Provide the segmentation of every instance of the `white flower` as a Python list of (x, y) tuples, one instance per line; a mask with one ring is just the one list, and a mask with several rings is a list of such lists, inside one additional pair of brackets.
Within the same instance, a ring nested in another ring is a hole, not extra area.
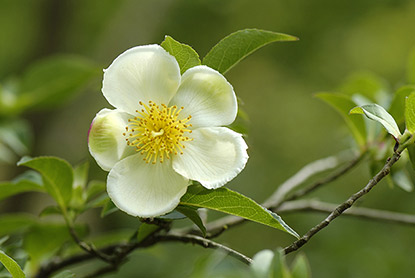
[(88, 139), (90, 152), (102, 169), (109, 171), (107, 182), (107, 192), (116, 206), (130, 215), (144, 217), (155, 217), (171, 211), (178, 205), (181, 197), (185, 193), (190, 180), (197, 180), (205, 187), (211, 189), (220, 187), (235, 177), (244, 167), (248, 158), (246, 150), (247, 146), (241, 135), (223, 126), (233, 122), (237, 113), (237, 101), (232, 87), (220, 73), (206, 66), (197, 66), (187, 70), (181, 77), (179, 66), (175, 58), (158, 45), (148, 45), (131, 48), (118, 56), (104, 73), (102, 92), (110, 104), (114, 106), (115, 110), (103, 109), (97, 114), (92, 123)]

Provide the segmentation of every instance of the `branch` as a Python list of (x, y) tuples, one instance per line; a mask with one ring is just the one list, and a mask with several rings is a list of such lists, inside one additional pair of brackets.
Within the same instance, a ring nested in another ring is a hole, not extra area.
[[(319, 180), (308, 186), (295, 192), (289, 197), (284, 199), (284, 201), (289, 201), (294, 200), (303, 196), (315, 190), (321, 186), (329, 183), (335, 180), (343, 175), (356, 166), (362, 159), (366, 154), (367, 153), (363, 152), (352, 160), (347, 164), (343, 167), (334, 172), (328, 176)], [(280, 202), (276, 202), (276, 203), (271, 205), (272, 208), (276, 208), (282, 203)]]
[(336, 209), (332, 211), (328, 217), (310, 230), (298, 240), (293, 243), (289, 246), (284, 249), (285, 254), (287, 254), (297, 250), (300, 248), (310, 240), (310, 238), (330, 224), (331, 222), (339, 216), (346, 210), (352, 206), (358, 199), (365, 195), (380, 181), (389, 174), (392, 166), (394, 164), (399, 160), (400, 156), (400, 152), (395, 152), (391, 158), (389, 158), (387, 162), (380, 172), (373, 177), (364, 188), (359, 191), (351, 196), (348, 200), (336, 207)]
[(115, 262), (114, 258), (106, 254), (101, 252), (95, 248), (92, 244), (89, 244), (81, 240), (78, 236), (75, 230), (72, 226), (69, 226), (69, 230), (71, 235), (74, 240), (78, 245), (82, 249), (86, 252), (102, 260), (107, 263), (114, 264)]
[(285, 198), (288, 193), (296, 188), (307, 180), (311, 177), (319, 173), (336, 168), (341, 164), (345, 162), (345, 157), (344, 153), (337, 156), (332, 156), (314, 161), (308, 164), (278, 187), (275, 191), (263, 204), (266, 207), (277, 207), (283, 202)]
[[(278, 187), (278, 189), (261, 205), (267, 208), (278, 212), (278, 208), (285, 200), (286, 194), (300, 185), (309, 178), (314, 175), (337, 167), (345, 162), (350, 156), (349, 152), (343, 152), (336, 156), (332, 156), (315, 161), (310, 163), (305, 166), (298, 172)], [(230, 227), (236, 226), (246, 221), (245, 219), (234, 216), (225, 216), (206, 225), (207, 233), (206, 238), (213, 238), (218, 236)], [(333, 174), (313, 184), (306, 188), (313, 188), (305, 193), (308, 193), (320, 186), (336, 179), (354, 167), (364, 156), (365, 151), (350, 161), (346, 166)], [(191, 228), (185, 228), (177, 231), (183, 234), (186, 233), (192, 233), (199, 234), (198, 230)]]
[[(373, 209), (361, 207), (352, 207), (344, 212), (343, 214), (346, 215), (364, 218), (373, 220), (390, 222), (399, 224), (410, 225), (415, 225), (415, 215), (393, 212), (382, 210)], [(286, 202), (279, 207), (278, 212), (281, 213), (286, 213), (300, 211), (333, 212), (336, 209), (337, 205), (318, 201), (314, 200), (301, 200), (299, 201), (294, 201)]]
[(231, 256), (246, 264), (248, 264), (252, 263), (252, 259), (239, 252), (219, 243), (210, 240), (196, 235), (184, 235), (170, 234), (166, 234), (168, 235), (161, 236), (158, 238), (162, 241), (179, 241), (185, 243), (190, 243), (197, 244), (201, 246), (206, 248), (221, 249), (227, 252)]
[[(176, 241), (186, 243), (192, 243), (197, 244), (206, 248), (221, 249), (229, 253), (228, 254), (246, 264), (251, 264), (252, 259), (226, 246), (202, 237), (194, 235), (183, 235), (170, 232), (164, 235), (160, 234), (153, 234), (146, 238), (142, 241), (134, 243), (123, 243), (111, 245), (94, 251), (104, 255), (113, 257), (113, 263), (97, 270), (96, 272), (87, 275), (84, 278), (100, 277), (102, 274), (116, 271), (119, 266), (123, 263), (128, 255), (136, 249), (149, 247), (163, 241)], [(87, 253), (85, 254), (76, 255), (63, 260), (55, 260), (41, 267), (38, 272), (34, 277), (37, 278), (46, 278), (55, 272), (66, 267), (98, 258), (94, 253)]]

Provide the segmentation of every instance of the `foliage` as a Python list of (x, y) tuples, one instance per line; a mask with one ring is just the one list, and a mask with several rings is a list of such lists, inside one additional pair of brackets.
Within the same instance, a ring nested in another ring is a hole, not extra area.
[[(304, 254), (299, 254), (289, 268), (284, 256), (306, 243), (311, 237), (329, 224), (385, 177), (393, 184), (409, 192), (413, 190), (414, 176), (410, 164), (415, 168), (415, 93), (412, 85), (407, 85), (397, 90), (394, 96), (385, 92), (385, 85), (374, 76), (362, 75), (351, 78), (335, 93), (321, 93), (316, 96), (333, 107), (340, 113), (349, 129), (354, 142), (349, 148), (358, 153), (357, 162), (339, 172), (330, 173), (325, 181), (313, 185), (301, 191), (298, 184), (294, 184), (281, 195), (281, 200), (266, 207), (248, 197), (228, 188), (209, 190), (197, 184), (190, 186), (174, 212), (155, 218), (138, 218), (130, 219), (134, 229), (105, 233), (100, 238), (89, 234), (89, 225), (79, 220), (84, 213), (99, 209), (101, 218), (117, 217), (121, 214), (105, 192), (105, 182), (90, 179), (88, 162), (73, 166), (65, 160), (54, 156), (29, 157), (24, 155), (30, 152), (28, 137), (31, 132), (26, 121), (21, 118), (22, 112), (49, 109), (66, 102), (98, 74), (97, 67), (85, 59), (71, 56), (61, 56), (46, 59), (31, 66), (18, 80), (8, 81), (0, 89), (0, 117), (13, 120), (0, 122), (0, 153), (6, 162), (11, 162), (17, 156), (24, 156), (17, 164), (31, 169), (12, 180), (0, 183), (0, 201), (22, 193), (37, 192), (51, 197), (56, 204), (43, 206), (39, 215), (16, 213), (0, 215), (0, 236), (7, 236), (0, 240), (0, 247), (4, 247), (13, 254), (22, 254), (30, 260), (20, 265), (4, 252), (0, 250), (0, 261), (14, 277), (25, 277), (22, 268), (31, 276), (65, 278), (76, 277), (74, 272), (64, 268), (83, 260), (98, 259), (107, 264), (87, 277), (93, 277), (117, 270), (127, 260), (130, 253), (139, 248), (146, 248), (165, 241), (189, 242), (208, 248), (221, 249), (248, 265), (250, 274), (258, 278), (311, 278), (310, 266)], [(341, 176), (355, 165), (365, 154), (374, 177), (365, 188), (337, 207), (328, 218), (313, 228), (301, 238), (278, 214), (270, 209), (278, 210), (290, 205), (289, 193), (297, 193), (301, 197), (322, 185)], [(210, 67), (224, 74), (256, 50), (272, 42), (298, 40), (294, 36), (257, 29), (245, 29), (233, 33), (218, 42), (202, 60), (193, 48), (167, 36), (160, 45), (177, 59), (182, 74), (191, 67), (202, 64)], [(233, 249), (212, 240), (224, 231), (246, 220), (251, 221), (280, 230), (299, 239), (284, 249), (261, 251), (251, 259)], [(205, 216), (206, 211), (214, 211), (230, 215), (210, 222)], [(174, 225), (183, 220), (195, 224), (197, 228), (192, 227), (178, 228)], [(365, 118), (351, 114), (361, 114), (383, 126), (385, 130), (379, 129)], [(235, 267), (236, 272), (247, 269), (241, 264)], [(206, 274), (206, 268), (201, 267), (200, 273)], [(44, 220), (52, 215), (54, 221)], [(401, 133), (403, 125), (406, 129)], [(376, 218), (372, 215), (363, 216)]]

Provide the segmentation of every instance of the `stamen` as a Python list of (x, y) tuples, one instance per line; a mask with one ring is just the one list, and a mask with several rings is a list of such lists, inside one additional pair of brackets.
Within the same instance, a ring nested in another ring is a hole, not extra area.
[(147, 105), (140, 101), (138, 104), (144, 108), (136, 110), (137, 116), (128, 120), (128, 126), (124, 129), (129, 133), (122, 133), (126, 137), (127, 145), (135, 147), (137, 152), (143, 155), (143, 160), (147, 163), (157, 164), (157, 161), (163, 163), (165, 159), (170, 159), (171, 155), (183, 154), (185, 147), (182, 142), (194, 140), (186, 135), (185, 137), (185, 132), (192, 133), (192, 129), (188, 129), (192, 126), (189, 122), (191, 118), (190, 114), (187, 118), (179, 118), (180, 112), (185, 108), (174, 106), (168, 107), (164, 104), (158, 105), (150, 100)]

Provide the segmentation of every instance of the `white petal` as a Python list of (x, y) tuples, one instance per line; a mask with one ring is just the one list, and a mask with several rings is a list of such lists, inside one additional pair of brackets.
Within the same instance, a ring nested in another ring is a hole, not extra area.
[(190, 179), (198, 181), (205, 187), (210, 189), (220, 187), (232, 179), (241, 172), (247, 162), (248, 156), (246, 151), (247, 146), (241, 135), (225, 127), (211, 127), (209, 128), (200, 128), (193, 131), (192, 135), (193, 141), (184, 142), (185, 148), (182, 155), (175, 156), (173, 162), (173, 168), (180, 174)]
[(137, 153), (124, 159), (115, 165), (108, 175), (107, 188), (109, 196), (117, 207), (127, 213), (133, 216), (146, 217), (154, 217), (162, 215), (171, 211), (179, 204), (181, 196), (185, 194), (188, 184), (188, 180), (178, 174), (172, 169), (171, 160), (167, 160), (163, 163), (158, 163), (154, 164), (143, 162), (143, 156)]
[(104, 73), (102, 92), (110, 104), (119, 109), (133, 114), (139, 105), (139, 101), (146, 103), (150, 100), (159, 104), (167, 104), (171, 98), (176, 92), (180, 82), (180, 69), (176, 59), (161, 47), (157, 45), (148, 45), (131, 48), (118, 56)]
[(179, 107), (184, 107), (183, 111), (180, 113), (184, 118), (191, 115), (192, 119), (190, 122), (194, 128), (200, 127), (228, 125), (234, 121), (237, 113), (237, 102), (235, 94), (231, 85), (220, 73), (206, 66), (197, 66), (188, 70), (183, 74), (181, 83), (177, 93), (170, 102), (169, 106), (176, 105)]
[(94, 118), (89, 131), (88, 138), (88, 144), (90, 153), (95, 159), (100, 167), (106, 171), (108, 171), (120, 160), (136, 152), (134, 148), (127, 145), (123, 133), (127, 124), (128, 119), (134, 117), (126, 113), (118, 110), (102, 109)]

